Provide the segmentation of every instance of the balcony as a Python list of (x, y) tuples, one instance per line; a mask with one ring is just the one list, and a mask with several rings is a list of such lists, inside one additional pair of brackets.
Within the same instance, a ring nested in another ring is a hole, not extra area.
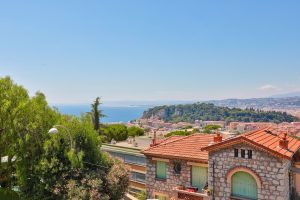
[(173, 189), (177, 194), (177, 200), (209, 200), (211, 199), (209, 195), (206, 193), (202, 193), (193, 191), (189, 189), (186, 189), (181, 187), (177, 187)]

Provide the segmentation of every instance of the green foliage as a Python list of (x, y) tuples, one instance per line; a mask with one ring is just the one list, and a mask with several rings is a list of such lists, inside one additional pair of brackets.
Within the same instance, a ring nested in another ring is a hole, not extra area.
[(127, 190), (129, 183), (129, 178), (128, 171), (124, 166), (123, 162), (118, 159), (113, 159), (113, 164), (107, 176), (107, 189), (108, 195), (110, 198), (110, 200), (118, 200), (124, 195)]
[(146, 200), (147, 199), (146, 194), (146, 193), (147, 192), (143, 191), (139, 193), (137, 199), (140, 200)]
[(192, 131), (192, 133), (199, 133), (201, 131), (197, 128), (194, 128)]
[(213, 121), (217, 121), (222, 120), (228, 122), (236, 121), (245, 122), (276, 122), (274, 123), (287, 122), (298, 121), (298, 118), (288, 114), (286, 112), (268, 111), (249, 109), (245, 109), (222, 107), (215, 106), (214, 104), (204, 103), (197, 103), (193, 104), (180, 105), (162, 106), (158, 106), (150, 109), (143, 114), (143, 118), (151, 118), (153, 115), (165, 121), (172, 122), (177, 122), (181, 121), (188, 122), (193, 122), (196, 120)]
[(0, 188), (0, 199), (7, 200), (19, 200), (19, 198), (18, 194), (14, 191), (7, 189)]
[(144, 135), (144, 130), (138, 127), (133, 126), (128, 128), (125, 125), (121, 124), (112, 124), (110, 125), (102, 126), (101, 131), (104, 137), (102, 141), (109, 142), (113, 139), (117, 141), (122, 141), (126, 140), (129, 136), (135, 137), (133, 136), (140, 136)]
[(170, 132), (163, 137), (169, 137), (174, 135), (185, 136), (190, 135), (193, 133), (189, 131), (184, 130), (186, 131), (176, 131)]
[(128, 136), (134, 136), (132, 137), (137, 136), (143, 136), (144, 134), (144, 129), (134, 126), (130, 127), (126, 130), (128, 130)]
[[(49, 107), (43, 94), (39, 92), (30, 98), (27, 91), (21, 86), (15, 84), (9, 77), (0, 78), (0, 126), (3, 130), (0, 139), (0, 157), (4, 156), (8, 156), (8, 163), (0, 164), (0, 172), (1, 176), (6, 178), (0, 180), (0, 187), (11, 188), (15, 185), (18, 185), (22, 191), (27, 192), (25, 191), (33, 190), (35, 186), (40, 180), (31, 176), (37, 171), (35, 167), (40, 158), (43, 147), (43, 142), (48, 136), (48, 130), (59, 120), (60, 116), (58, 112)], [(12, 157), (16, 157), (16, 161), (13, 161)], [(18, 175), (15, 178), (14, 174)]]
[[(94, 128), (94, 124), (91, 115), (84, 115), (79, 118), (62, 115), (48, 105), (44, 95), (39, 92), (33, 97), (29, 97), (27, 91), (21, 86), (17, 85), (8, 77), (0, 79), (0, 127), (3, 131), (0, 136), (0, 157), (4, 156), (8, 156), (8, 163), (0, 163), (0, 186), (9, 192), (13, 186), (18, 186), (20, 190), (19, 194), (21, 199), (29, 200), (60, 199), (121, 199), (127, 187), (128, 174), (123, 165), (117, 164), (118, 168), (123, 173), (116, 172), (115, 161), (106, 154), (100, 151), (101, 139), (98, 133)], [(58, 133), (50, 135), (47, 130), (58, 124)], [(118, 185), (124, 189), (116, 191), (113, 187)], [(109, 180), (112, 178), (111, 173), (117, 174), (113, 180)]]
[[(112, 159), (100, 151), (101, 142), (98, 133), (94, 129), (90, 115), (86, 115), (79, 118), (70, 118), (62, 123), (66, 126), (66, 130), (62, 129), (60, 134), (54, 135), (45, 142), (44, 151), (45, 153), (43, 158), (39, 164), (39, 179), (44, 180), (46, 191), (43, 193), (48, 193), (52, 195), (51, 198), (58, 199), (62, 198), (73, 199), (112, 199), (121, 198), (124, 194), (123, 190), (126, 190), (128, 177), (127, 169), (124, 168), (124, 165), (119, 165)], [(75, 146), (74, 149), (71, 149), (67, 131), (69, 130)], [(110, 184), (119, 185), (125, 189), (121, 190)], [(118, 173), (115, 170), (116, 166), (123, 173)], [(110, 176), (112, 170), (115, 177)]]
[(110, 125), (105, 126), (107, 127), (103, 127), (101, 131), (106, 138), (107, 141), (111, 141), (113, 139), (117, 141), (122, 141), (127, 139), (128, 138), (128, 134), (127, 127), (125, 125), (121, 124), (112, 124)]
[(222, 127), (220, 125), (216, 125), (210, 124), (211, 125), (206, 125), (203, 130), (204, 133), (212, 133)]
[(91, 103), (91, 109), (92, 107), (91, 114), (92, 118), (94, 127), (94, 129), (98, 131), (99, 130), (100, 122), (100, 118), (106, 116), (102, 114), (102, 110), (99, 109), (100, 104), (102, 104), (100, 99), (98, 96), (92, 105)]
[(186, 126), (185, 126), (181, 129), (190, 129), (194, 127), (192, 125), (188, 125)]

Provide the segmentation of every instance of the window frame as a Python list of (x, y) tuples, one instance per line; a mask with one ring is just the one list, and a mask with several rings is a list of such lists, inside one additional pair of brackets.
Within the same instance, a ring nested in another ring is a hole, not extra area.
[(234, 151), (234, 157), (237, 157), (235, 158), (239, 157), (239, 149), (235, 148)]
[[(155, 164), (156, 168), (155, 169), (155, 176), (156, 180), (158, 180), (165, 181), (167, 178), (167, 166), (168, 168), (167, 163), (168, 162), (160, 161), (157, 160)], [(164, 163), (165, 167), (165, 171), (164, 169), (165, 173), (164, 178), (158, 177), (158, 163)]]
[(248, 159), (252, 159), (253, 155), (253, 151), (252, 150), (248, 150), (247, 153)]
[(241, 149), (241, 158), (246, 158), (246, 150), (245, 149)]
[(190, 168), (190, 185), (193, 187), (197, 187), (198, 189), (198, 191), (196, 192), (201, 193), (204, 191), (200, 191), (198, 187), (194, 185), (193, 184), (193, 167), (197, 167), (206, 168), (207, 172), (206, 182), (205, 185), (207, 183), (208, 179), (208, 167), (193, 165), (191, 165)]

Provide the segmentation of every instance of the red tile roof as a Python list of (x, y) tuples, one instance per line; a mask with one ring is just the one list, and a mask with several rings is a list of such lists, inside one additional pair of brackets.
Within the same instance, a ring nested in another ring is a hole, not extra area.
[(201, 148), (206, 147), (209, 143), (213, 142), (213, 139), (215, 135), (211, 134), (192, 134), (194, 135), (186, 136), (173, 136), (163, 141), (157, 145), (149, 148), (143, 151), (144, 154), (149, 156), (153, 156), (165, 158), (169, 158), (182, 159), (194, 161), (207, 162), (208, 160), (208, 152), (206, 151), (202, 151)]
[(269, 128), (264, 128), (257, 130), (242, 134), (236, 137), (225, 140), (220, 143), (215, 143), (211, 144), (206, 147), (202, 148), (203, 151), (216, 151), (216, 150), (237, 144), (243, 142), (256, 147), (262, 150), (272, 154), (281, 158), (290, 159), (292, 159), (293, 155), (297, 152), (300, 147), (300, 140), (297, 139), (289, 136), (285, 137), (288, 141), (288, 149), (285, 149), (279, 146), (279, 141), (284, 137), (284, 133), (280, 133), (275, 130), (277, 129)]

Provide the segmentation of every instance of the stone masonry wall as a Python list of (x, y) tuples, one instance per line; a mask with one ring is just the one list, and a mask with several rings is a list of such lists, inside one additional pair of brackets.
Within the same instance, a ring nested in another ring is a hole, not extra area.
[[(230, 199), (231, 193), (231, 184), (228, 183), (226, 177), (227, 173), (232, 169), (236, 167), (246, 167), (252, 170), (255, 174), (259, 176), (261, 180), (262, 186), (261, 188), (258, 188), (258, 200), (289, 200), (289, 171), (291, 162), (287, 160), (281, 159), (245, 144), (240, 144), (228, 148), (209, 153), (208, 183), (211, 188), (213, 185), (213, 161), (215, 164), (215, 172), (214, 177), (215, 186), (213, 189), (216, 200)], [(247, 150), (246, 153), (246, 158), (241, 158), (239, 150), (239, 157), (234, 157), (234, 148), (240, 149), (251, 150), (253, 151), (252, 159), (247, 159)]]
[(169, 198), (177, 195), (173, 192), (173, 188), (182, 185), (186, 187), (188, 187), (191, 185), (190, 181), (191, 171), (191, 167), (187, 165), (187, 161), (180, 160), (176, 160), (176, 162), (180, 162), (181, 164), (181, 173), (179, 174), (175, 174), (174, 171), (174, 160), (170, 160), (167, 164), (167, 176), (166, 180), (157, 180), (156, 177), (156, 161), (154, 161), (149, 157), (147, 158), (146, 177), (146, 184), (147, 198), (154, 198), (155, 192), (157, 193), (161, 193), (169, 196)]

